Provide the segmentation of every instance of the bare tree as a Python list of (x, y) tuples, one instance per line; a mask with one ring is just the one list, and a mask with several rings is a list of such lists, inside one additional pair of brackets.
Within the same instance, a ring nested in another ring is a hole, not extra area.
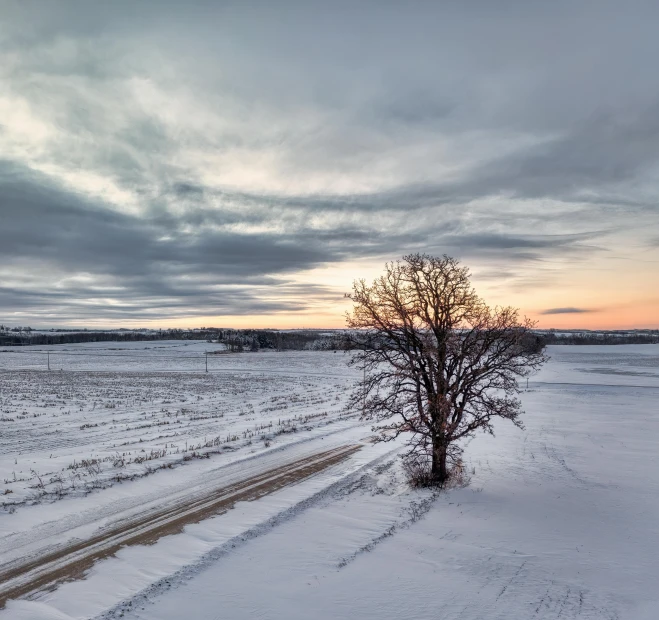
[(364, 380), (353, 394), (353, 406), (363, 408), (363, 417), (377, 421), (375, 428), (381, 441), (391, 440), (403, 433), (411, 433), (409, 457), (423, 457), (430, 461), (430, 479), (433, 484), (443, 484), (449, 475), (448, 462), (461, 456), (460, 440), (474, 435), (479, 429), (493, 434), (493, 418), (506, 418), (521, 428), (518, 378), (528, 376), (546, 361), (541, 343), (532, 332), (534, 323), (527, 319), (520, 320), (517, 310), (509, 307), (488, 307), (477, 295), (471, 285), (469, 270), (453, 258), (414, 254), (386, 265), (384, 274), (369, 285), (363, 280), (355, 281), (349, 298), (354, 302), (353, 312), (347, 316), (349, 346), (357, 351), (352, 358), (352, 364), (364, 369)]

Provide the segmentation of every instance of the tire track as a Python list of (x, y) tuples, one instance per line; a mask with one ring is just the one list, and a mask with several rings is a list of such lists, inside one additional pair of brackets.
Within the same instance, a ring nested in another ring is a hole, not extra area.
[(51, 549), (39, 557), (22, 558), (0, 567), (0, 609), (11, 599), (21, 597), (42, 589), (56, 587), (60, 582), (81, 578), (88, 569), (99, 560), (114, 555), (121, 547), (139, 544), (153, 544), (161, 537), (181, 532), (185, 526), (228, 511), (237, 501), (251, 501), (309, 477), (345, 459), (360, 449), (360, 445), (351, 444), (338, 447), (293, 461), (227, 486), (218, 488), (204, 494), (191, 496), (173, 506), (160, 507), (128, 520), (112, 524), (86, 540), (71, 541), (56, 549)]

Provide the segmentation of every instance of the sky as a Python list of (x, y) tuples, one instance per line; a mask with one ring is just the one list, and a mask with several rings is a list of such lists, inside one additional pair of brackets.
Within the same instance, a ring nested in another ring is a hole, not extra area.
[(470, 267), (475, 290), (491, 305), (514, 305), (544, 328), (659, 328), (659, 104), (657, 3), (530, 1), (341, 2), (67, 1), (0, 0), (0, 322), (11, 325), (136, 327), (342, 327), (350, 303), (343, 297), (355, 279), (377, 277), (386, 262), (412, 252), (454, 256)]

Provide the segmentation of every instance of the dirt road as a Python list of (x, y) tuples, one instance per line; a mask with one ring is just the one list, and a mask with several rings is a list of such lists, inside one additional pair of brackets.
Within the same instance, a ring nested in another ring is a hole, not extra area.
[(227, 511), (238, 501), (252, 501), (288, 485), (298, 482), (343, 460), (360, 449), (360, 445), (346, 445), (298, 459), (225, 486), (220, 486), (210, 491), (180, 499), (173, 505), (156, 507), (127, 519), (115, 521), (99, 529), (91, 536), (84, 539), (74, 539), (54, 548), (50, 546), (41, 553), (18, 559), (0, 565), (0, 608), (4, 607), (7, 600), (22, 597), (39, 590), (52, 588), (61, 582), (79, 578), (98, 560), (111, 556), (124, 546), (142, 544), (152, 544), (162, 537), (180, 532), (185, 526)]

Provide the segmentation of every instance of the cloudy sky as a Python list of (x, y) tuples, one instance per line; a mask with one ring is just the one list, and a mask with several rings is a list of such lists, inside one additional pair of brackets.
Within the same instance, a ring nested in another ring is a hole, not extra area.
[(491, 304), (514, 304), (546, 327), (659, 327), (659, 44), (657, 3), (491, 1), (401, 2), (237, 2), (0, 0), (0, 321), (12, 325), (185, 326), (341, 326), (347, 306), (343, 296), (355, 278), (376, 276), (385, 261), (416, 251), (457, 256), (471, 267), (476, 290)]

